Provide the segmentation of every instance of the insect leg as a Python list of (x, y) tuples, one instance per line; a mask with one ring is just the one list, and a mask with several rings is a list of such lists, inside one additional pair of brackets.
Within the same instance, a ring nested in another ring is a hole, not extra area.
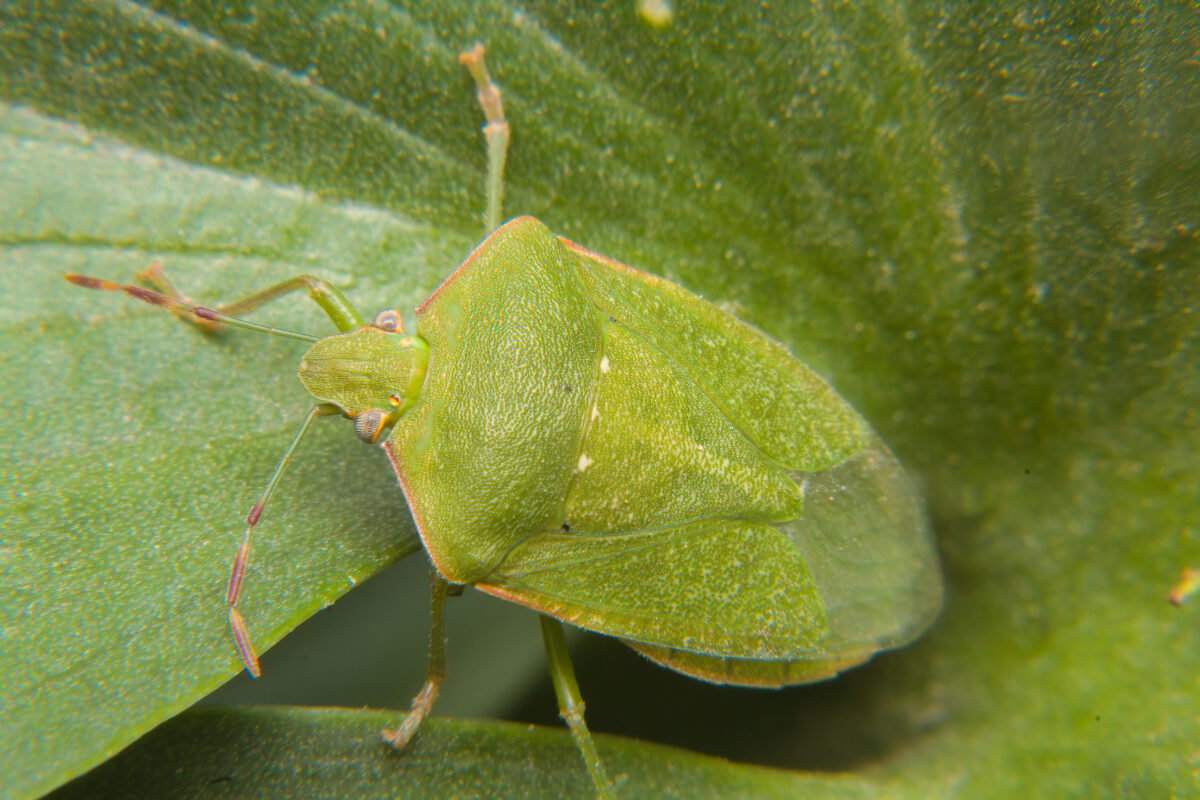
[(310, 297), (321, 306), (339, 331), (348, 331), (363, 326), (363, 320), (338, 289), (328, 282), (310, 275), (300, 275), (273, 285), (242, 299), (212, 308), (196, 305), (178, 291), (159, 265), (155, 263), (137, 277), (156, 287), (159, 291), (76, 274), (64, 275), (65, 279), (74, 284), (86, 288), (110, 291), (121, 291), (139, 300), (165, 308), (180, 317), (209, 330), (228, 325), (315, 342), (316, 337), (293, 333), (239, 319), (241, 315), (251, 312), (270, 301), (297, 290), (306, 289)]
[(229, 619), (236, 645), (248, 672), (257, 678), (261, 673), (256, 655), (243, 619), (235, 606), (240, 596), (249, 555), (251, 532), (261, 517), (262, 513), (294, 451), (316, 417), (341, 413), (337, 407), (327, 404), (318, 404), (310, 409), (300, 429), (280, 460), (267, 485), (247, 516), (247, 525), (232, 567), (226, 595)]
[(431, 617), (430, 649), (426, 680), (421, 690), (414, 698), (410, 711), (398, 729), (382, 731), (383, 740), (398, 751), (403, 750), (416, 733), (421, 722), (429, 714), (437, 697), (445, 674), (444, 636), (444, 611), (448, 588), (447, 582), (443, 580), (435, 568), (430, 567)]
[(587, 727), (584, 717), (584, 706), (567, 649), (561, 623), (557, 620), (543, 614), (540, 618), (550, 671), (559, 705), (560, 715), (567, 724), (587, 766), (599, 798), (613, 798), (613, 788), (602, 765), (594, 742)]
[(500, 89), (491, 79), (484, 62), (484, 46), (477, 43), (472, 49), (459, 55), (459, 60), (470, 72), (477, 88), (477, 97), (485, 115), (486, 123), (483, 128), (488, 150), (488, 161), (487, 208), (485, 222), (488, 234), (500, 224), (503, 193), (503, 174), (509, 134), (509, 127), (502, 108)]

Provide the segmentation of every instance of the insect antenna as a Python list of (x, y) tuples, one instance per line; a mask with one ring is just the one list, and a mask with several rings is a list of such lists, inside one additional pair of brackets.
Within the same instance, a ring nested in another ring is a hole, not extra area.
[(251, 536), (295, 451), (308, 430), (312, 421), (319, 416), (328, 416), (340, 413), (340, 409), (330, 404), (317, 404), (310, 409), (299, 430), (279, 461), (265, 488), (247, 516), (243, 537), (232, 566), (225, 599), (227, 604), (229, 620), (234, 636), (237, 649), (248, 672), (254, 677), (260, 677), (261, 671), (256, 653), (250, 639), (244, 619), (236, 606), (241, 594), (250, 553)]

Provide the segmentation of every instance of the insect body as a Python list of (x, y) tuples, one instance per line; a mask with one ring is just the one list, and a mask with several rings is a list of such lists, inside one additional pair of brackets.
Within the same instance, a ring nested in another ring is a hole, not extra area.
[[(395, 310), (385, 310), (366, 324), (334, 287), (304, 275), (221, 310), (197, 308), (176, 297), (77, 276), (69, 279), (92, 288), (119, 289), (209, 322), (247, 325), (232, 317), (293, 289), (305, 288), (327, 311), (340, 333), (313, 341), (300, 363), (299, 380), (317, 401), (296, 440), (316, 416), (339, 414), (353, 420), (356, 435), (386, 449), (433, 565), (433, 633), (429, 677), (403, 726), (385, 737), (402, 748), (433, 703), (442, 675), (442, 607), (449, 585), (467, 585), (540, 611), (561, 706), (601, 794), (611, 791), (584, 721), (557, 620), (618, 638), (665, 667), (708, 681), (775, 687), (819, 680), (915, 637), (930, 624), (941, 604), (941, 581), (929, 529), (912, 487), (893, 456), (860, 416), (824, 381), (767, 336), (671, 282), (632, 269), (557, 236), (535, 219), (521, 216), (495, 229), (417, 311), (415, 332), (405, 333)], [(295, 446), (293, 442), (251, 514), (227, 592), (230, 619), (247, 667), (255, 673), (258, 665), (236, 604), (242, 587), (251, 531)], [(488, 113), (493, 187), (508, 132), (479, 50), (467, 55)]]
[[(716, 681), (774, 685), (822, 677), (912, 635), (938, 607), (936, 564), (910, 488), (893, 459), (860, 417), (824, 382), (776, 343), (679, 287), (611, 261), (557, 237), (533, 218), (518, 218), (499, 228), (417, 311), (417, 335), (428, 344), (429, 359), (421, 394), (396, 422), (384, 445), (405, 491), (428, 554), (443, 578), (512, 600), (585, 628), (625, 639), (641, 652), (679, 671)], [(821, 535), (825, 507), (834, 502), (846, 531), (833, 534), (848, 565), (804, 541)], [(342, 393), (314, 389), (312, 354), (342, 345), (333, 337), (315, 345), (301, 365), (301, 380), (319, 399), (355, 413)], [(885, 562), (850, 537), (900, 540), (884, 547)], [(850, 580), (876, 583), (861, 597), (838, 595)], [(867, 601), (886, 604), (886, 611), (859, 608)], [(340, 384), (337, 367), (322, 382)], [(907, 528), (887, 528), (889, 514)], [(872, 506), (882, 493), (889, 509)], [(864, 557), (875, 575), (862, 575)]]

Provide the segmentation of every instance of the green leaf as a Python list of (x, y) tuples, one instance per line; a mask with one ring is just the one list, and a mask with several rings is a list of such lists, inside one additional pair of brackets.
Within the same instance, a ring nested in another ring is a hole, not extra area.
[[(124, 796), (170, 797), (186, 786), (191, 791), (233, 797), (255, 794), (272, 797), (586, 797), (593, 787), (582, 767), (573, 769), (580, 756), (569, 738), (549, 731), (506, 723), (473, 723), (433, 718), (401, 758), (387, 752), (377, 732), (395, 721), (380, 712), (278, 708), (196, 709), (169, 721), (126, 752), (56, 794), (58, 798)], [(603, 738), (599, 744), (620, 796), (677, 798), (716, 797), (875, 797), (868, 783), (848, 777), (833, 781), (732, 764), (661, 746)]]
[[(593, 728), (671, 741), (749, 761), (857, 774), (788, 775), (711, 762), (640, 743), (600, 743), (613, 775), (628, 776), (628, 794), (852, 796), (1185, 796), (1199, 793), (1197, 605), (1169, 606), (1164, 596), (1185, 566), (1200, 566), (1197, 505), (1200, 386), (1200, 102), (1193, 8), (1076, 2), (1050, 11), (1021, 6), (677, 4), (669, 28), (646, 27), (633, 4), (60, 2), (0, 5), (0, 421), (0, 626), (0, 782), (13, 797), (36, 796), (98, 764), (203, 696), (239, 669), (224, 622), (223, 585), (247, 512), (309, 402), (293, 378), (299, 346), (230, 331), (207, 335), (126, 298), (78, 291), (58, 276), (72, 271), (128, 281), (155, 260), (196, 300), (216, 304), (304, 270), (337, 283), (363, 311), (417, 305), (481, 237), (484, 156), (472, 86), (455, 53), (482, 39), (513, 129), (505, 209), (534, 215), (586, 247), (676, 280), (767, 330), (834, 383), (923, 481), (943, 552), (949, 593), (942, 622), (924, 641), (819, 688), (766, 694), (700, 686), (598, 646), (578, 666)], [(130, 751), (137, 786), (114, 765), (96, 776), (112, 794), (186, 794), (207, 762), (186, 744), (196, 738), (213, 760), (256, 751), (262, 763), (236, 775), (251, 794), (313, 755), (364, 795), (412, 769), (435, 792), (588, 791), (566, 734), (434, 720), (406, 763), (374, 748), (379, 719), (335, 712), (202, 711), (178, 718)], [(243, 610), (260, 650), (366, 577), (419, 546), (386, 460), (331, 420), (303, 444), (256, 538)], [(450, 678), (478, 691), (511, 642), (537, 643), (531, 618), (487, 630), (487, 657), (449, 659)], [(309, 333), (329, 330), (318, 309), (299, 299), (263, 309), (256, 319)], [(425, 608), (382, 606), (369, 615), (425, 621)], [(492, 772), (482, 755), (500, 748), (509, 760)]]

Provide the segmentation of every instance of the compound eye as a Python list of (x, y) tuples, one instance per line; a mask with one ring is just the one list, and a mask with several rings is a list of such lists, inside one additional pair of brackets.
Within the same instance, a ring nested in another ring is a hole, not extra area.
[(354, 430), (359, 439), (367, 443), (374, 443), (382, 430), (387, 417), (385, 413), (379, 410), (372, 409), (361, 413), (354, 418)]
[(385, 309), (376, 314), (372, 322), (372, 326), (388, 332), (400, 332), (402, 329), (402, 322), (399, 313), (396, 309)]

